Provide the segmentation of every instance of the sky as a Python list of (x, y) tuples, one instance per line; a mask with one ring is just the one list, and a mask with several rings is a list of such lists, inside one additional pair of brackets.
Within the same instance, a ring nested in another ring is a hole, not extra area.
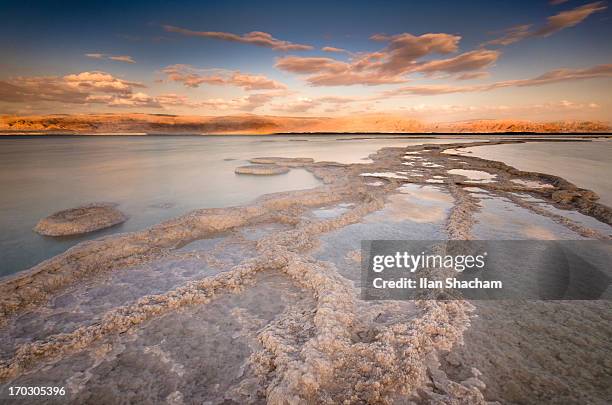
[(612, 121), (612, 25), (607, 1), (549, 0), (510, 1), (290, 1), (78, 1), (0, 1), (0, 114), (105, 113), (137, 112), (190, 115), (223, 115), (246, 114), (293, 116), (343, 116), (388, 113), (429, 121), (445, 122), (468, 119), (587, 120)]

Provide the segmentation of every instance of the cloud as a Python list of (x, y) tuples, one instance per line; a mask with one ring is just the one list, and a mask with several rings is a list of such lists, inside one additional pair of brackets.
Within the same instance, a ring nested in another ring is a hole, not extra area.
[[(605, 10), (607, 7), (602, 1), (598, 1), (580, 6), (571, 10), (563, 11), (553, 16), (548, 17), (546, 23), (537, 30), (532, 30), (532, 25), (520, 25), (507, 29), (502, 37), (484, 43), (484, 45), (509, 45), (530, 37), (547, 37), (564, 29), (576, 26), (590, 16), (591, 14)], [(557, 2), (556, 4), (560, 4), (563, 2)]]
[(403, 83), (407, 81), (406, 75), (413, 73), (421, 72), (429, 75), (440, 72), (452, 74), (484, 69), (495, 63), (500, 55), (500, 51), (481, 49), (464, 53), (452, 58), (423, 62), (418, 59), (434, 54), (449, 54), (457, 51), (461, 36), (439, 33), (432, 33), (416, 36), (406, 33), (391, 36), (380, 34), (373, 35), (370, 39), (381, 42), (389, 42), (386, 47), (377, 52), (353, 54), (350, 61), (346, 62), (328, 57), (308, 57), (288, 56), (277, 59), (276, 67), (281, 70), (303, 75), (307, 75), (306, 80), (312, 86), (378, 85)]
[(341, 48), (334, 47), (330, 46), (326, 46), (320, 49), (324, 52), (335, 53), (344, 53), (349, 55), (353, 55), (353, 53), (345, 49)]
[(388, 41), (389, 43), (386, 49), (382, 51), (384, 57), (379, 66), (380, 70), (384, 72), (391, 72), (397, 74), (405, 73), (411, 69), (416, 60), (430, 54), (448, 54), (457, 51), (459, 42), (462, 37), (443, 33), (431, 33), (417, 36), (407, 33), (397, 35), (389, 36), (378, 34), (374, 35), (370, 38), (377, 41)]
[(14, 102), (34, 102), (49, 101), (74, 104), (85, 104), (93, 102), (110, 102), (114, 99), (127, 99), (132, 97), (135, 89), (145, 88), (143, 84), (124, 80), (100, 71), (92, 71), (58, 77), (54, 76), (15, 77), (6, 81), (0, 81), (0, 100)]
[(109, 58), (110, 60), (119, 61), (132, 64), (135, 63), (135, 62), (131, 56), (125, 55), (121, 55), (123, 56), (110, 56)]
[(97, 59), (104, 59), (105, 57), (105, 55), (100, 53), (88, 53), (84, 55), (90, 58)]
[(450, 71), (455, 72), (474, 69), (481, 69), (488, 66), (497, 60), (498, 51), (491, 51), (484, 49), (461, 55), (455, 58), (440, 61), (422, 62), (417, 60), (430, 54), (447, 54), (457, 51), (460, 36), (440, 33), (433, 33), (417, 36), (406, 33), (391, 36), (382, 34), (373, 35), (370, 39), (380, 42), (388, 42), (387, 46), (378, 52), (354, 54), (349, 62), (345, 62), (327, 57), (308, 57), (288, 56), (277, 59), (275, 67), (288, 72), (307, 75), (306, 80), (311, 86), (347, 86), (359, 84), (369, 86), (402, 83), (407, 81), (405, 75), (421, 71), (429, 73)]
[(276, 111), (288, 113), (304, 113), (309, 111), (321, 105), (321, 102), (319, 100), (308, 98), (301, 98), (295, 101), (286, 103), (281, 105), (277, 105), (273, 107)]
[(532, 79), (507, 81), (501, 83), (506, 84), (502, 87), (508, 87), (508, 85), (512, 85), (521, 87), (528, 86), (533, 86), (546, 84), (565, 81), (572, 81), (599, 78), (607, 78), (612, 77), (612, 64), (601, 64), (589, 68), (579, 69), (574, 69), (562, 68), (550, 71)]
[(84, 55), (86, 56), (93, 59), (104, 60), (104, 59), (122, 62), (131, 64), (136, 63), (134, 59), (130, 56), (126, 55), (113, 56), (105, 54), (99, 53), (88, 53)]
[(196, 88), (203, 84), (216, 85), (222, 86), (227, 85), (241, 87), (245, 90), (249, 91), (258, 90), (273, 90), (286, 89), (285, 85), (261, 75), (255, 75), (242, 73), (238, 71), (227, 71), (219, 69), (207, 70), (197, 69), (189, 65), (176, 64), (169, 66), (161, 71), (167, 75), (169, 80), (181, 83), (187, 87)]
[(483, 71), (478, 71), (476, 72), (470, 72), (462, 74), (456, 77), (458, 81), (459, 80), (470, 80), (489, 77), (490, 76), (489, 72)]
[[(274, 98), (284, 96), (288, 94), (286, 90), (278, 90), (252, 94), (232, 99), (219, 99), (191, 100), (186, 96), (174, 94), (165, 94), (153, 96), (139, 90), (146, 87), (140, 83), (127, 81), (113, 76), (108, 73), (97, 71), (92, 71), (62, 76), (34, 77), (17, 77), (4, 81), (0, 81), (0, 102), (40, 104), (46, 102), (80, 105), (104, 105), (108, 107), (127, 108), (175, 108), (179, 107), (194, 108), (204, 108), (219, 110), (252, 111), (263, 106)], [(230, 79), (246, 88), (256, 88), (261, 85), (256, 76), (237, 74), (233, 74)]]
[(601, 108), (597, 103), (591, 102), (575, 102), (566, 100), (520, 105), (490, 104), (480, 105), (444, 104), (441, 105), (437, 104), (432, 105), (423, 103), (415, 105), (402, 106), (397, 109), (404, 114), (409, 113), (411, 116), (431, 120), (466, 119), (487, 117), (491, 118), (495, 117), (500, 118), (505, 117), (509, 118), (534, 116), (540, 118), (546, 116), (550, 116), (557, 120), (561, 113), (565, 117), (577, 117), (596, 112)]
[(604, 64), (582, 69), (569, 69), (565, 68), (553, 70), (536, 77), (529, 79), (524, 79), (504, 81), (497, 82), (490, 84), (471, 86), (426, 85), (420, 86), (406, 86), (383, 93), (387, 96), (414, 95), (436, 95), (456, 93), (478, 92), (489, 91), (502, 88), (517, 87), (527, 87), (544, 85), (553, 83), (574, 81), (599, 78), (612, 78), (612, 64)]
[(286, 113), (305, 113), (320, 107), (326, 112), (336, 112), (346, 107), (350, 104), (366, 100), (362, 98), (343, 96), (323, 96), (321, 97), (300, 97), (296, 99), (271, 106), (276, 111)]
[(106, 102), (107, 105), (113, 107), (129, 107), (152, 108), (161, 108), (162, 105), (158, 99), (141, 92), (130, 94), (130, 95), (126, 97), (121, 97), (115, 96)]
[(468, 52), (449, 59), (438, 60), (427, 62), (416, 68), (415, 71), (431, 74), (435, 72), (455, 73), (478, 70), (489, 67), (496, 62), (502, 52), (493, 50), (482, 49)]
[(559, 5), (567, 2), (569, 0), (549, 0), (549, 4), (552, 5)]
[(406, 82), (405, 80), (399, 77), (382, 73), (376, 70), (370, 70), (359, 65), (363, 60), (351, 63), (342, 62), (331, 58), (313, 57), (304, 57), (288, 56), (277, 60), (275, 66), (280, 69), (286, 71), (299, 74), (308, 74), (307, 80), (310, 85), (317, 86), (328, 86), (351, 85), (375, 85)]
[(350, 64), (330, 58), (322, 57), (308, 57), (286, 56), (288, 57), (279, 58), (275, 65), (279, 69), (294, 73), (303, 74), (312, 74), (324, 72), (329, 73), (343, 73), (350, 69)]
[(279, 51), (295, 51), (310, 50), (314, 48), (309, 45), (297, 44), (275, 38), (270, 34), (265, 32), (255, 31), (240, 35), (225, 32), (203, 31), (195, 31), (169, 25), (162, 26), (166, 31), (180, 34), (188, 36), (192, 36), (210, 38), (253, 45), (270, 48)]
[(533, 35), (530, 31), (531, 25), (526, 24), (512, 27), (504, 31), (506, 33), (501, 37), (487, 42), (483, 45), (501, 45), (506, 46), (522, 40)]
[(223, 111), (230, 110), (250, 112), (265, 105), (274, 98), (279, 95), (272, 93), (259, 93), (257, 94), (251, 94), (246, 96), (230, 99), (217, 98), (215, 99), (208, 99), (195, 102), (190, 105), (192, 107), (201, 107)]
[(548, 17), (547, 22), (543, 27), (535, 32), (534, 35), (546, 37), (563, 29), (575, 26), (584, 20), (593, 13), (605, 10), (607, 8), (603, 2), (593, 2), (576, 8), (572, 10), (561, 12), (554, 16)]

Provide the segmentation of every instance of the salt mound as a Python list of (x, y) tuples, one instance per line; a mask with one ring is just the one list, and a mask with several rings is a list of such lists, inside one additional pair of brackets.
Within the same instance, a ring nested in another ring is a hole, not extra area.
[(283, 166), (296, 167), (302, 166), (306, 164), (314, 163), (314, 159), (310, 158), (297, 158), (275, 157), (257, 157), (249, 160), (250, 163), (259, 164), (274, 164)]
[(78, 207), (57, 212), (39, 221), (33, 230), (41, 235), (50, 236), (62, 236), (83, 234), (110, 227), (125, 222), (128, 218), (125, 214), (116, 208), (117, 204), (111, 203), (93, 203)]
[(283, 166), (279, 166), (271, 164), (264, 165), (250, 165), (238, 167), (235, 169), (235, 173), (238, 174), (264, 175), (272, 175), (283, 174), (289, 172), (290, 168)]

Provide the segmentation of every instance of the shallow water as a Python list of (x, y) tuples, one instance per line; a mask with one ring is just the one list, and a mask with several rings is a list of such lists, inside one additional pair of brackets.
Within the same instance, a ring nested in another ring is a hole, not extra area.
[(456, 169), (452, 169), (447, 171), (449, 172), (447, 173), (464, 176), (468, 178), (467, 182), (478, 183), (487, 183), (492, 181), (496, 176), (483, 171), (476, 170)]
[(602, 203), (612, 207), (612, 177), (608, 174), (612, 173), (612, 141), (594, 141), (590, 142), (550, 143), (546, 142), (498, 145), (489, 145), (462, 149), (459, 153), (466, 153), (471, 156), (503, 162), (520, 170), (553, 174), (561, 177), (580, 187), (589, 189), (599, 194)]
[[(311, 157), (318, 161), (331, 160), (345, 163), (366, 162), (368, 155), (383, 147), (459, 141), (450, 139), (402, 139), (395, 137), (380, 139), (356, 139), (352, 136), (327, 136), (165, 136), (34, 137), (0, 138), (0, 230), (0, 277), (28, 268), (63, 251), (81, 241), (113, 233), (139, 230), (198, 208), (220, 207), (243, 204), (267, 193), (315, 187), (321, 183), (304, 169), (293, 169), (285, 175), (259, 177), (235, 175), (234, 169), (247, 163), (247, 159), (260, 156)], [(34, 233), (32, 229), (40, 219), (60, 210), (98, 201), (117, 202), (130, 219), (122, 225), (79, 237), (49, 238)]]

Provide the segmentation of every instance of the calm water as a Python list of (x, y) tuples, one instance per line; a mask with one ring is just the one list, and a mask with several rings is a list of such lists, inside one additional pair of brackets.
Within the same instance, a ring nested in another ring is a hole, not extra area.
[[(198, 208), (231, 206), (246, 203), (263, 194), (282, 191), (315, 187), (320, 183), (309, 173), (302, 169), (293, 169), (286, 175), (259, 177), (234, 175), (235, 167), (245, 164), (248, 158), (260, 156), (310, 157), (320, 160), (329, 160), (347, 163), (364, 162), (368, 155), (383, 147), (436, 142), (450, 142), (454, 140), (418, 139), (369, 139), (355, 140), (350, 136), (245, 136), (203, 137), (199, 136), (143, 137), (29, 137), (0, 139), (0, 276), (28, 268), (67, 249), (80, 241), (112, 233), (139, 230)], [(31, 230), (39, 220), (56, 211), (95, 201), (117, 202), (121, 210), (131, 217), (124, 224), (80, 237), (54, 238), (40, 236)]]
[(467, 148), (462, 152), (471, 152), (471, 155), (487, 159), (501, 161), (520, 170), (552, 174), (562, 177), (578, 186), (592, 190), (598, 193), (603, 204), (612, 207), (612, 141), (599, 140), (591, 142), (535, 143), (495, 145)]

